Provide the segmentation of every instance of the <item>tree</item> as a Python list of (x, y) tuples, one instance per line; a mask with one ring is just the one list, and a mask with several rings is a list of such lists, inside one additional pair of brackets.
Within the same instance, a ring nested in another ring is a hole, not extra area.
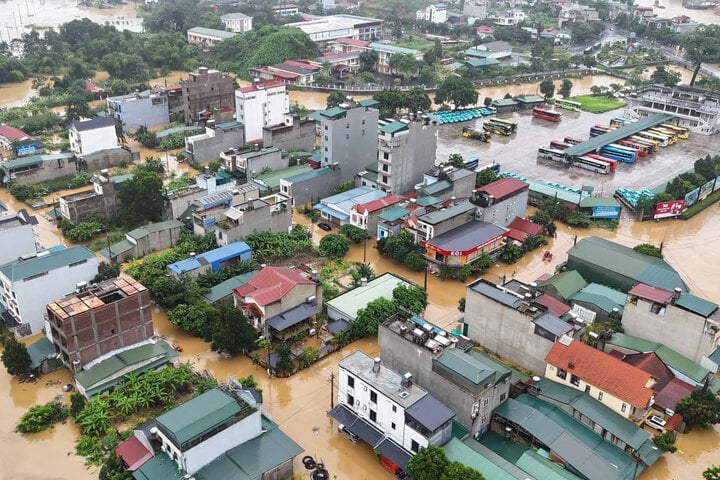
[(342, 103), (346, 101), (346, 97), (344, 93), (338, 91), (334, 91), (327, 96), (326, 103), (326, 108), (331, 109), (329, 108), (335, 107)]
[(415, 251), (411, 251), (407, 253), (403, 260), (403, 264), (412, 270), (420, 272), (426, 269), (427, 265), (424, 257)]
[(555, 86), (553, 81), (549, 79), (545, 79), (540, 83), (539, 88), (540, 92), (547, 98), (553, 98), (555, 90)]
[(397, 89), (385, 89), (378, 92), (373, 95), (373, 99), (381, 103), (378, 107), (381, 116), (394, 116), (397, 110), (403, 108), (406, 102), (405, 93)]
[(137, 225), (145, 221), (151, 222), (161, 220), (164, 202), (162, 194), (163, 190), (163, 185), (161, 177), (157, 173), (144, 171), (140, 171), (135, 173), (134, 177), (123, 182), (118, 195), (122, 205), (120, 215), (124, 224), (129, 227)]
[(448, 465), (447, 469), (440, 478), (440, 480), (485, 480), (485, 477), (479, 472), (471, 467), (467, 466), (462, 463), (457, 461), (453, 461)]
[(665, 65), (658, 65), (655, 71), (651, 74), (650, 78), (653, 83), (660, 84), (670, 87), (676, 86), (681, 80), (681, 75), (679, 72), (666, 70)]
[(2, 344), (4, 349), (1, 356), (3, 364), (7, 370), (8, 374), (14, 376), (26, 374), (30, 372), (31, 359), (24, 344), (20, 342), (12, 335), (3, 339)]
[(412, 55), (406, 54), (396, 54), (391, 56), (389, 63), (390, 68), (400, 75), (405, 80), (407, 80), (413, 76), (417, 71), (419, 66), (417, 60)]
[(392, 296), (397, 306), (402, 307), (416, 314), (420, 314), (424, 310), (427, 305), (427, 291), (420, 287), (413, 285), (408, 286), (400, 283), (394, 290), (393, 288)]
[(133, 480), (133, 475), (126, 469), (122, 458), (118, 457), (113, 450), (105, 461), (99, 472), (99, 480)]
[(466, 301), (466, 297), (461, 297), (458, 302), (458, 310), (463, 313), (465, 312)]
[(357, 338), (369, 335), (376, 335), (378, 330), (378, 325), (397, 312), (397, 305), (395, 301), (381, 297), (368, 303), (365, 308), (360, 309), (357, 314), (356, 319), (350, 324), (352, 336)]
[(704, 479), (707, 480), (720, 480), (720, 466), (711, 466), (713, 467), (708, 467), (702, 474)]
[(566, 98), (570, 96), (573, 85), (572, 81), (568, 79), (564, 79), (560, 88), (558, 92), (559, 95), (563, 96), (563, 98)]
[(397, 236), (382, 239), (378, 241), (377, 246), (380, 253), (389, 257), (398, 262), (403, 262), (408, 254), (417, 250), (413, 234), (406, 230), (402, 230)]
[(221, 305), (217, 310), (211, 323), (212, 337), (211, 350), (226, 353), (232, 356), (242, 352), (247, 352), (254, 349), (257, 333), (247, 320), (241, 310), (230, 305)]
[(364, 278), (369, 281), (376, 276), (374, 270), (370, 264), (364, 263), (358, 263), (355, 267), (355, 274), (360, 278)]
[(690, 83), (690, 87), (694, 85), (701, 66), (703, 62), (710, 63), (718, 63), (720, 60), (720, 25), (712, 24), (710, 25), (702, 25), (684, 37), (683, 45), (686, 59), (693, 63), (695, 67), (693, 73)]
[(457, 153), (451, 153), (448, 159), (448, 163), (452, 166), (459, 169), (464, 168), (465, 166), (464, 160), (461, 154)]
[(415, 480), (437, 480), (442, 478), (446, 471), (450, 463), (447, 458), (443, 449), (437, 446), (432, 445), (430, 446), (421, 448), (408, 462), (408, 470), (412, 475)]
[(168, 311), (167, 315), (170, 322), (174, 323), (193, 335), (209, 340), (212, 338), (213, 330), (211, 326), (211, 320), (215, 318), (217, 311), (214, 307), (204, 302), (200, 302), (192, 304), (183, 303)]
[(378, 62), (379, 58), (377, 51), (373, 50), (364, 50), (359, 56), (359, 61), (361, 66), (361, 70), (365, 72), (370, 72), (375, 71), (377, 62)]
[(132, 135), (136, 140), (144, 146), (148, 148), (155, 148), (159, 145), (159, 141), (155, 132), (149, 131), (145, 125), (141, 125)]
[(346, 237), (346, 238), (354, 243), (361, 243), (368, 238), (367, 232), (353, 225), (349, 224), (344, 224), (340, 229), (340, 233)]
[(301, 363), (305, 367), (309, 367), (312, 363), (316, 361), (318, 357), (318, 352), (317, 348), (313, 347), (306, 347), (303, 351), (299, 358)]
[(666, 451), (673, 453), (678, 449), (674, 444), (676, 439), (675, 434), (669, 431), (658, 434), (653, 437), (653, 441), (661, 450)]
[(276, 348), (277, 359), (276, 363), (276, 367), (278, 371), (285, 372), (291, 372), (294, 368), (292, 357), (291, 348), (287, 343), (284, 342), (279, 344)]
[(476, 186), (479, 187), (487, 185), (498, 180), (498, 176), (492, 169), (488, 168), (480, 171), (477, 175), (476, 182)]
[(491, 105), (493, 100), (492, 99), (491, 97), (487, 96), (486, 96), (483, 101), (484, 106), (487, 107)]
[(707, 428), (715, 424), (720, 423), (720, 401), (715, 394), (711, 392), (708, 388), (701, 388), (693, 391), (690, 396), (679, 401), (676, 406), (676, 411), (682, 415), (689, 429), (697, 427)]
[(646, 243), (641, 244), (637, 245), (632, 249), (635, 251), (646, 255), (655, 257), (659, 258), (663, 258), (662, 254), (659, 248), (654, 245)]
[(421, 111), (428, 111), (431, 107), (431, 102), (429, 97), (421, 87), (414, 87), (405, 93), (405, 107), (413, 113)]
[(443, 103), (450, 102), (454, 104), (454, 108), (461, 108), (468, 105), (476, 104), (478, 100), (478, 93), (475, 89), (471, 81), (465, 78), (455, 76), (451, 75), (440, 85), (436, 93), (434, 101), (435, 105), (442, 105)]
[(341, 258), (349, 251), (350, 245), (349, 241), (344, 236), (336, 234), (328, 234), (321, 239), (319, 243), (320, 251), (322, 255), (332, 258)]

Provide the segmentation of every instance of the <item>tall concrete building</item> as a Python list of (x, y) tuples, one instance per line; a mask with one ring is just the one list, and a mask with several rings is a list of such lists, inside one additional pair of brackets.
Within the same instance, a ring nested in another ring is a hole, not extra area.
[(22, 208), (18, 213), (10, 215), (0, 216), (0, 244), (2, 247), (0, 250), (0, 265), (16, 260), (26, 254), (36, 252), (39, 247), (39, 235), (36, 231), (35, 227), (38, 223), (36, 218), (30, 215)]
[[(284, 125), (286, 121), (286, 116), (289, 112), (289, 98), (284, 84), (279, 81), (268, 81), (240, 88), (235, 91), (235, 98), (236, 120), (244, 125), (246, 143), (263, 140), (264, 128), (273, 126)], [(287, 119), (292, 125), (292, 116)]]
[(436, 156), (438, 126), (436, 121), (430, 120), (427, 116), (413, 120), (393, 121), (380, 126), (378, 136), (377, 154), (378, 164), (378, 185), (381, 190), (395, 194), (403, 194), (413, 189), (415, 185), (422, 182), (424, 173), (434, 167)]
[(379, 113), (376, 107), (378, 102), (371, 99), (356, 102), (351, 100), (336, 107), (319, 112), (321, 143), (321, 166), (340, 170), (340, 181), (344, 183), (352, 181), (357, 173), (364, 170), (365, 166), (377, 162), (378, 123)]
[(197, 71), (189, 74), (189, 78), (181, 82), (185, 120), (188, 125), (206, 120), (213, 112), (225, 109), (234, 109), (234, 91), (233, 78), (216, 70), (211, 70), (206, 67), (200, 67)]

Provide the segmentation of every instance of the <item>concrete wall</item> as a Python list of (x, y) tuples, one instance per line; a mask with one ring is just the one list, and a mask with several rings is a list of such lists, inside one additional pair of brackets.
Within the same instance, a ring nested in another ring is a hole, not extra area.
[(219, 159), (220, 153), (234, 147), (242, 146), (245, 142), (242, 125), (231, 129), (223, 129), (219, 128), (211, 129), (208, 126), (208, 130), (212, 130), (212, 134), (208, 133), (186, 138), (186, 147), (192, 154), (195, 161), (200, 163), (207, 162)]
[(217, 241), (219, 246), (227, 245), (244, 239), (251, 234), (255, 232), (259, 232), (270, 231), (276, 233), (287, 232), (292, 223), (292, 207), (288, 204), (285, 209), (275, 209), (273, 212), (270, 206), (260, 209), (248, 210), (244, 211), (242, 218), (236, 224), (230, 220), (225, 220), (230, 223), (230, 228), (225, 228), (221, 227), (216, 223), (213, 228)]
[(341, 183), (341, 169), (330, 169), (328, 174), (316, 176), (303, 181), (291, 183), (284, 179), (281, 179), (280, 186), (280, 192), (293, 198), (293, 206), (303, 205), (312, 201), (317, 202), (321, 199), (330, 196), (333, 192), (336, 186)]
[(246, 172), (247, 175), (254, 171), (257, 176), (263, 169), (268, 168), (272, 170), (280, 170), (288, 167), (288, 160), (282, 157), (282, 152), (276, 148), (255, 151), (247, 151), (241, 152), (236, 155), (232, 155), (233, 162), (232, 169)]
[(353, 181), (356, 173), (363, 170), (365, 166), (377, 162), (377, 145), (378, 133), (377, 129), (379, 112), (374, 109), (358, 106), (347, 110), (345, 118), (331, 119), (325, 118), (321, 119), (321, 165), (330, 167), (337, 163), (340, 170), (340, 183)]
[(132, 243), (136, 243), (136, 246), (133, 250), (132, 254), (134, 258), (140, 258), (150, 253), (166, 249), (175, 245), (179, 239), (181, 231), (181, 227), (177, 227), (151, 233), (137, 240), (129, 238), (127, 239)]
[[(0, 245), (3, 245), (0, 249), (0, 265), (16, 260), (23, 255), (31, 253), (36, 251), (32, 224), (18, 224), (12, 228), (0, 229)], [(19, 222), (17, 219), (15, 222)]]
[(187, 80), (181, 82), (182, 88), (183, 105), (185, 112), (185, 124), (190, 125), (198, 121), (198, 112), (207, 109), (213, 110), (218, 109), (235, 107), (234, 98), (234, 82), (233, 78), (220, 72), (201, 67), (198, 71), (190, 74)]
[(466, 299), (465, 322), (468, 326), (467, 336), (487, 349), (536, 373), (545, 371), (545, 357), (553, 345), (552, 341), (534, 334), (534, 324), (531, 317), (511, 308), (505, 306), (467, 287), (466, 292)]
[(316, 122), (313, 120), (294, 118), (291, 125), (284, 124), (280, 126), (272, 127), (267, 127), (263, 129), (263, 147), (269, 147), (273, 146), (286, 151), (304, 151), (309, 152), (313, 150), (316, 140), (315, 129), (316, 131)]
[[(395, 194), (403, 194), (413, 189), (415, 185), (421, 182), (423, 178), (423, 174), (435, 166), (438, 125), (431, 123), (425, 124), (421, 121), (408, 124), (408, 131), (396, 133), (395, 135), (381, 134), (378, 138), (378, 184), (382, 189)], [(389, 165), (383, 159), (384, 152), (389, 154)], [(387, 176), (387, 182), (383, 178)]]
[(315, 305), (322, 305), (322, 288), (318, 285), (303, 285), (297, 285), (280, 300), (265, 307), (265, 320), (289, 310), (305, 302), (308, 297), (316, 296)]
[(624, 332), (629, 335), (636, 336), (652, 341), (661, 343), (698, 363), (702, 361), (703, 357), (711, 354), (717, 334), (704, 333), (709, 324), (705, 318), (674, 306), (671, 304), (656, 313), (651, 312), (652, 303), (639, 297), (635, 303), (629, 301), (625, 304), (622, 321)]
[(149, 128), (169, 123), (169, 117), (168, 98), (164, 95), (153, 95), (152, 97), (148, 96), (127, 99), (122, 101), (112, 101), (108, 98), (108, 106), (111, 108), (116, 119), (121, 119), (124, 131), (132, 131), (143, 125)]
[(487, 207), (478, 207), (477, 210), (482, 220), (502, 227), (506, 227), (517, 217), (525, 218), (528, 201), (528, 190), (524, 190), (517, 195), (494, 204)]
[(70, 150), (77, 155), (87, 155), (102, 150), (119, 147), (114, 124), (104, 127), (81, 131), (69, 130)]

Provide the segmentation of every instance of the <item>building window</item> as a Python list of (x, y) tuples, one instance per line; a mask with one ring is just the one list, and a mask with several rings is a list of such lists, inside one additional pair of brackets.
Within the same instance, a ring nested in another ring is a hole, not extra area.
[(394, 430), (396, 430), (396, 425), (393, 421), (391, 424), (391, 428)]
[(575, 386), (579, 386), (580, 382), (580, 380), (575, 374), (571, 375), (571, 384)]
[(353, 388), (354, 388), (354, 377), (350, 377), (350, 375), (347, 380), (347, 383), (348, 387)]
[(396, 405), (392, 405), (392, 412), (395, 412), (393, 413), (397, 412), (397, 407)]
[(370, 394), (370, 400), (371, 402), (376, 404), (377, 402), (377, 394), (375, 391), (371, 391)]
[(591, 389), (590, 385), (586, 385), (585, 389), (585, 393), (590, 395)]
[(349, 140), (350, 135), (348, 134), (346, 134), (346, 140)]
[(371, 421), (376, 422), (377, 422), (376, 413), (376, 411), (374, 410), (370, 410), (370, 414), (369, 417)]
[(415, 453), (417, 453), (419, 449), (419, 445), (416, 440), (412, 440), (411, 447), (411, 451)]
[(556, 372), (556, 376), (561, 379), (565, 380), (567, 375), (567, 372), (563, 369), (558, 368)]
[(352, 406), (354, 405), (354, 397), (352, 395), (348, 394), (347, 397), (347, 405)]
[(389, 168), (387, 164), (383, 164), (382, 169), (383, 172), (388, 172)]
[(603, 392), (601, 391), (602, 392), (598, 392), (598, 401), (601, 401), (603, 398)]
[(621, 406), (621, 412), (625, 413), (627, 409), (627, 406), (624, 402)]
[(506, 397), (506, 394), (504, 393), (502, 394), (501, 394), (499, 399), (501, 403), (502, 402), (505, 401)]

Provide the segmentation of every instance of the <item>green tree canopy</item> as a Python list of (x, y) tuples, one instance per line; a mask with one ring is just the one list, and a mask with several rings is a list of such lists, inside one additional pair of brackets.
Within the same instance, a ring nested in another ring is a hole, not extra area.
[(553, 98), (555, 90), (555, 86), (553, 81), (549, 79), (545, 79), (540, 83), (539, 88), (540, 92), (547, 98)]
[(453, 103), (455, 108), (462, 108), (466, 106), (476, 104), (478, 100), (478, 94), (470, 80), (464, 78), (451, 75), (440, 85), (436, 93), (434, 103), (438, 105), (448, 102)]
[(335, 234), (328, 234), (321, 239), (319, 243), (320, 252), (324, 255), (331, 258), (341, 258), (349, 251), (350, 245), (348, 239), (341, 235)]
[(378, 52), (374, 50), (366, 50), (359, 54), (359, 60), (362, 72), (370, 72), (375, 71), (377, 62), (378, 62), (379, 58)]
[(359, 310), (355, 319), (350, 325), (352, 333), (354, 337), (360, 337), (377, 334), (379, 324), (397, 312), (397, 305), (395, 301), (381, 297), (368, 303), (366, 307)]
[(563, 98), (568, 98), (571, 94), (572, 89), (573, 85), (572, 81), (568, 79), (563, 79), (562, 84), (558, 92)]
[(685, 36), (682, 45), (685, 49), (685, 58), (695, 65), (692, 78), (691, 77), (690, 86), (694, 85), (701, 66), (703, 62), (710, 63), (718, 63), (720, 60), (720, 25), (714, 24), (702, 25)]
[(118, 196), (121, 201), (121, 211), (120, 215), (124, 224), (129, 227), (134, 226), (147, 221), (152, 222), (161, 220), (164, 202), (162, 194), (163, 185), (161, 177), (156, 172), (138, 171), (133, 178), (124, 181), (121, 185)]
[(698, 427), (703, 428), (707, 428), (720, 422), (720, 401), (716, 395), (707, 388), (700, 388), (692, 392), (690, 396), (679, 401), (676, 406), (676, 411), (682, 415), (685, 422), (690, 429)]
[(400, 75), (406, 80), (412, 77), (417, 72), (419, 65), (417, 60), (412, 55), (406, 54), (397, 54), (390, 57), (389, 65), (396, 73)]
[(29, 373), (30, 371), (31, 360), (24, 343), (19, 342), (14, 336), (11, 335), (2, 339), (2, 343), (4, 349), (0, 357), (8, 373), (13, 376), (21, 375)]
[(241, 310), (230, 305), (222, 305), (216, 311), (211, 322), (210, 328), (212, 332), (212, 337), (211, 350), (228, 354), (232, 356), (241, 353), (247, 352), (254, 349), (257, 337), (257, 333), (253, 327), (247, 320)]
[(643, 243), (632, 247), (634, 251), (647, 255), (659, 258), (663, 258), (662, 254), (659, 248), (654, 245), (647, 243)]
[(447, 458), (443, 449), (436, 446), (422, 447), (408, 462), (408, 470), (413, 476), (414, 480), (438, 480), (442, 478), (446, 471), (450, 463)]
[(346, 95), (342, 92), (338, 91), (334, 91), (329, 94), (326, 99), (326, 108), (330, 108), (335, 107), (342, 103), (346, 101)]
[(703, 476), (704, 480), (720, 480), (720, 466), (711, 466), (713, 467), (709, 467), (703, 472)]
[(420, 287), (413, 285), (407, 286), (403, 284), (399, 284), (392, 292), (393, 299), (397, 305), (397, 306), (405, 308), (416, 314), (420, 314), (424, 310), (427, 305), (427, 291)]

